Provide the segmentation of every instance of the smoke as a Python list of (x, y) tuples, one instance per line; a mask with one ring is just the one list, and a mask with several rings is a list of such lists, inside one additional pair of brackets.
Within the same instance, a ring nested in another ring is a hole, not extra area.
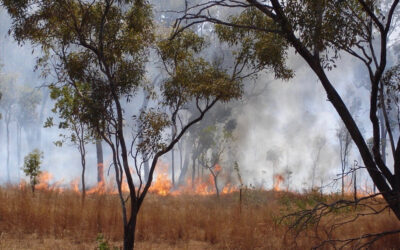
[[(273, 173), (284, 175), (289, 169), (292, 173), (290, 186), (295, 190), (300, 190), (311, 187), (313, 165), (316, 164), (315, 182), (316, 186), (330, 182), (336, 175), (340, 168), (338, 145), (336, 133), (340, 119), (333, 107), (327, 98), (324, 90), (314, 74), (304, 62), (291, 52), (288, 60), (291, 68), (295, 70), (295, 77), (287, 82), (272, 79), (266, 75), (261, 76), (257, 81), (256, 85), (268, 85), (262, 94), (254, 98), (250, 98), (234, 111), (239, 125), (236, 131), (238, 139), (239, 164), (243, 170), (247, 184), (260, 185), (272, 189)], [(359, 64), (344, 55), (338, 63), (338, 68), (328, 74), (343, 97), (345, 102), (350, 106), (356, 101), (361, 105), (356, 109), (359, 124), (365, 123), (361, 118), (368, 111), (362, 108), (368, 106), (368, 90), (356, 87), (360, 80), (356, 78), (358, 72)], [(281, 153), (275, 170), (272, 161), (267, 159), (267, 153), (270, 149)], [(317, 142), (320, 137), (327, 142), (321, 148), (320, 155), (317, 160), (317, 153), (320, 146)], [(351, 152), (350, 163), (358, 157), (356, 152)], [(367, 139), (370, 130), (367, 126), (364, 130)], [(346, 93), (354, 93), (350, 96), (346, 96)]]
[[(237, 125), (234, 131), (234, 144), (236, 153), (226, 160), (227, 164), (237, 161), (245, 184), (272, 189), (273, 174), (287, 175), (291, 172), (290, 187), (293, 191), (311, 187), (313, 166), (315, 166), (315, 185), (329, 183), (340, 171), (338, 141), (336, 134), (340, 119), (327, 97), (321, 85), (306, 63), (291, 51), (288, 59), (290, 67), (295, 70), (295, 77), (287, 82), (272, 79), (269, 74), (263, 73), (254, 81), (246, 81), (246, 93), (243, 99), (225, 105), (231, 112), (229, 119), (236, 119)], [(29, 140), (27, 131), (22, 132), (22, 157), (38, 146), (44, 153), (43, 169), (52, 173), (56, 181), (63, 179), (66, 183), (80, 176), (81, 170), (79, 151), (74, 146), (67, 143), (61, 148), (55, 146), (53, 142), (59, 140), (59, 134), (63, 132), (56, 128), (42, 128), (45, 118), (54, 115), (50, 112), (53, 105), (51, 100), (44, 101), (48, 96), (48, 91), (44, 88), (40, 88), (44, 98), (38, 108), (38, 113), (44, 105), (41, 124), (36, 128), (41, 136), (34, 141)], [(4, 66), (1, 73), (18, 75), (17, 83), (37, 88), (47, 82), (38, 76), (40, 72), (34, 72), (35, 59), (39, 52), (27, 44), (20, 46), (7, 35), (11, 23), (5, 11), (0, 9), (0, 60)], [(337, 68), (329, 72), (329, 77), (348, 105), (359, 103), (355, 111), (357, 123), (362, 125), (365, 138), (371, 137), (371, 129), (365, 119), (368, 117), (368, 88), (362, 87), (366, 74), (357, 61), (343, 55), (337, 62)], [(6, 145), (4, 120), (0, 120), (0, 183), (6, 183)], [(87, 182), (89, 186), (96, 182), (96, 148), (91, 143), (87, 148)], [(15, 183), (22, 173), (17, 163), (15, 134), (16, 133), (14, 122), (11, 131), (11, 176)], [(272, 162), (266, 157), (269, 150), (279, 152), (280, 156), (275, 169)], [(111, 156), (107, 146), (103, 144), (106, 174), (111, 160)], [(138, 95), (134, 102), (129, 103), (135, 112), (139, 110), (143, 96)], [(358, 154), (353, 146), (349, 161), (359, 160)], [(150, 75), (157, 75), (159, 70), (152, 67)], [(172, 161), (167, 155), (163, 160)], [(319, 142), (322, 138), (325, 142), (323, 146)], [(318, 150), (321, 154), (317, 158)]]

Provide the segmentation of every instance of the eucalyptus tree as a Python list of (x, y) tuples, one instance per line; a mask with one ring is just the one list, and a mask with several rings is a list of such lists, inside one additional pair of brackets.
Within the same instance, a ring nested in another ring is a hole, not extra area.
[(17, 132), (16, 141), (17, 139), (17, 163), (19, 167), (20, 165), (22, 145), (22, 128), (25, 128), (26, 132), (28, 127), (38, 126), (39, 116), (37, 110), (42, 98), (41, 93), (37, 89), (27, 86), (20, 85), (16, 85), (15, 91), (12, 97), (16, 99), (16, 109), (15, 116)]
[[(183, 16), (176, 23), (176, 33), (201, 22), (209, 22), (217, 24), (216, 30), (220, 37), (231, 45), (239, 47), (239, 52), (249, 53), (259, 58), (259, 65), (272, 56), (262, 48), (274, 46), (277, 54), (285, 55), (288, 48), (293, 48), (305, 61), (311, 70), (315, 73), (326, 92), (328, 98), (344, 123), (360, 153), (367, 171), (388, 204), (400, 221), (400, 139), (395, 140), (394, 161), (392, 170), (383, 162), (380, 147), (381, 141), (379, 120), (377, 116), (379, 90), (382, 85), (381, 81), (387, 65), (387, 58), (390, 35), (397, 33), (392, 31), (397, 28), (395, 24), (398, 17), (398, 8), (399, 0), (382, 1), (374, 0), (327, 1), (323, 0), (290, 0), (286, 1), (272, 0), (263, 1), (255, 0), (221, 0), (219, 1), (200, 1), (182, 12)], [(335, 69), (341, 53), (346, 53), (358, 60), (366, 68), (369, 78), (370, 90), (369, 116), (373, 137), (372, 153), (369, 151), (366, 141), (352, 115), (335, 87), (335, 83), (327, 76), (327, 71)], [(237, 12), (224, 18), (224, 11)], [(267, 38), (277, 38), (277, 42), (271, 44)], [(279, 74), (280, 70), (276, 67), (275, 72)], [(286, 60), (283, 55), (282, 61)]]
[(17, 98), (14, 96), (17, 91), (16, 80), (16, 76), (10, 75), (9, 74), (1, 76), (0, 82), (1, 80), (0, 91), (2, 93), (2, 97), (0, 101), (0, 107), (3, 111), (2, 117), (4, 122), (6, 126), (6, 136), (7, 158), (6, 162), (7, 174), (7, 180), (10, 184), (11, 180), (11, 176), (10, 155), (10, 125), (15, 119), (17, 104)]
[[(93, 131), (89, 128), (87, 123), (81, 118), (79, 109), (83, 105), (82, 100), (75, 90), (71, 88), (61, 88), (54, 86), (50, 86), (52, 100), (53, 99), (57, 101), (52, 111), (58, 114), (61, 119), (57, 127), (68, 132), (60, 134), (61, 139), (55, 142), (56, 146), (62, 147), (64, 143), (72, 143), (78, 150), (80, 154), (80, 158), (82, 169), (81, 175), (82, 193), (82, 201), (84, 201), (86, 194), (85, 176), (86, 168), (86, 156), (87, 152), (86, 145), (90, 142), (95, 141), (96, 136)], [(54, 125), (53, 121), (53, 117), (48, 117), (45, 123), (45, 127), (51, 127)]]
[[(17, 41), (22, 42), (28, 41), (42, 50), (43, 54), (37, 61), (42, 72), (54, 75), (56, 80), (50, 85), (52, 98), (56, 100), (56, 108), (62, 121), (68, 123), (69, 112), (65, 115), (62, 110), (66, 95), (70, 95), (76, 105), (71, 110), (78, 120), (86, 125), (88, 129), (101, 136), (112, 152), (112, 160), (122, 212), (124, 232), (124, 249), (134, 248), (136, 222), (139, 211), (152, 182), (158, 159), (173, 149), (178, 142), (191, 126), (200, 121), (209, 110), (218, 102), (226, 102), (242, 95), (242, 79), (254, 72), (262, 69), (248, 64), (253, 60), (239, 60), (225, 69), (200, 55), (206, 50), (208, 43), (193, 32), (183, 32), (172, 40), (166, 39), (154, 43), (152, 12), (150, 4), (146, 1), (137, 0), (133, 1), (95, 0), (91, 1), (69, 0), (52, 1), (48, 0), (20, 0), (14, 1), (2, 0), (12, 18), (11, 32)], [(157, 54), (166, 76), (159, 86), (152, 86), (145, 78), (147, 60), (150, 55), (149, 46), (157, 47)], [(134, 105), (136, 96), (145, 90), (153, 92), (149, 96), (151, 103), (146, 110), (133, 117), (135, 126), (131, 127), (131, 116), (127, 116), (125, 111), (128, 105)], [(185, 123), (178, 122), (189, 104), (196, 106), (196, 114)], [(147, 182), (141, 174), (143, 163), (147, 161), (151, 164)], [(123, 178), (127, 183), (128, 189), (127, 193), (122, 190)]]

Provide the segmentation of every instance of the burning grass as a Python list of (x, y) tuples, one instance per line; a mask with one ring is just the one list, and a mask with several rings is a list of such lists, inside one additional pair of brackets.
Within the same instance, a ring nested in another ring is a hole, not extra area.
[[(218, 199), (212, 195), (203, 196), (186, 194), (161, 196), (154, 194), (149, 194), (140, 212), (136, 235), (138, 249), (307, 249), (318, 244), (319, 240), (312, 228), (300, 233), (295, 242), (292, 233), (285, 234), (289, 226), (277, 223), (282, 215), (300, 208), (311, 206), (318, 201), (317, 194), (301, 195), (281, 192), (254, 190), (244, 190), (241, 207), (238, 192), (223, 195)], [(7, 187), (0, 189), (0, 249), (93, 249), (97, 246), (96, 239), (101, 232), (112, 246), (122, 247), (122, 226), (120, 205), (117, 195), (95, 193), (87, 196), (83, 204), (80, 195), (74, 191), (40, 190), (33, 195), (28, 188)], [(335, 232), (335, 237), (344, 238), (365, 233), (371, 233), (398, 228), (400, 223), (387, 211), (374, 217), (361, 218), (354, 223), (345, 226), (339, 231)], [(400, 235), (394, 235), (379, 241), (373, 245), (377, 249), (396, 249), (400, 244)], [(351, 210), (336, 213), (336, 215), (349, 215), (356, 212)], [(318, 199), (332, 200), (338, 197), (325, 196)], [(335, 217), (330, 217), (322, 223), (327, 223)]]

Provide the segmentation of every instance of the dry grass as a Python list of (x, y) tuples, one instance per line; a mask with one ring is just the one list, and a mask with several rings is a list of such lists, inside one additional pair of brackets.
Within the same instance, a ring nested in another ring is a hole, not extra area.
[[(276, 224), (277, 218), (295, 208), (292, 201), (306, 202), (307, 196), (285, 194), (268, 191), (246, 191), (241, 210), (238, 205), (238, 193), (222, 196), (220, 200), (210, 196), (194, 196), (186, 195), (161, 197), (149, 194), (140, 213), (136, 235), (138, 249), (308, 249), (319, 243), (312, 228), (304, 232), (295, 241), (290, 233), (285, 235), (288, 226)], [(121, 247), (122, 243), (122, 225), (119, 199), (115, 195), (89, 195), (82, 206), (80, 195), (73, 192), (40, 191), (32, 195), (29, 189), (22, 190), (12, 187), (0, 188), (0, 249), (96, 249), (96, 238), (100, 232), (113, 246)], [(333, 235), (339, 238), (399, 228), (399, 221), (391, 214), (386, 212), (377, 216), (363, 218), (340, 229)], [(397, 249), (400, 244), (399, 234), (378, 241), (372, 246), (377, 249)]]

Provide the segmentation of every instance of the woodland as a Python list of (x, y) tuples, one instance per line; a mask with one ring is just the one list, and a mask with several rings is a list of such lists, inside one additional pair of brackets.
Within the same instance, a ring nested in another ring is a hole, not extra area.
[(399, 0), (126, 0), (0, 0), (0, 249), (343, 249), (397, 249), (400, 244), (400, 91), (400, 59)]

